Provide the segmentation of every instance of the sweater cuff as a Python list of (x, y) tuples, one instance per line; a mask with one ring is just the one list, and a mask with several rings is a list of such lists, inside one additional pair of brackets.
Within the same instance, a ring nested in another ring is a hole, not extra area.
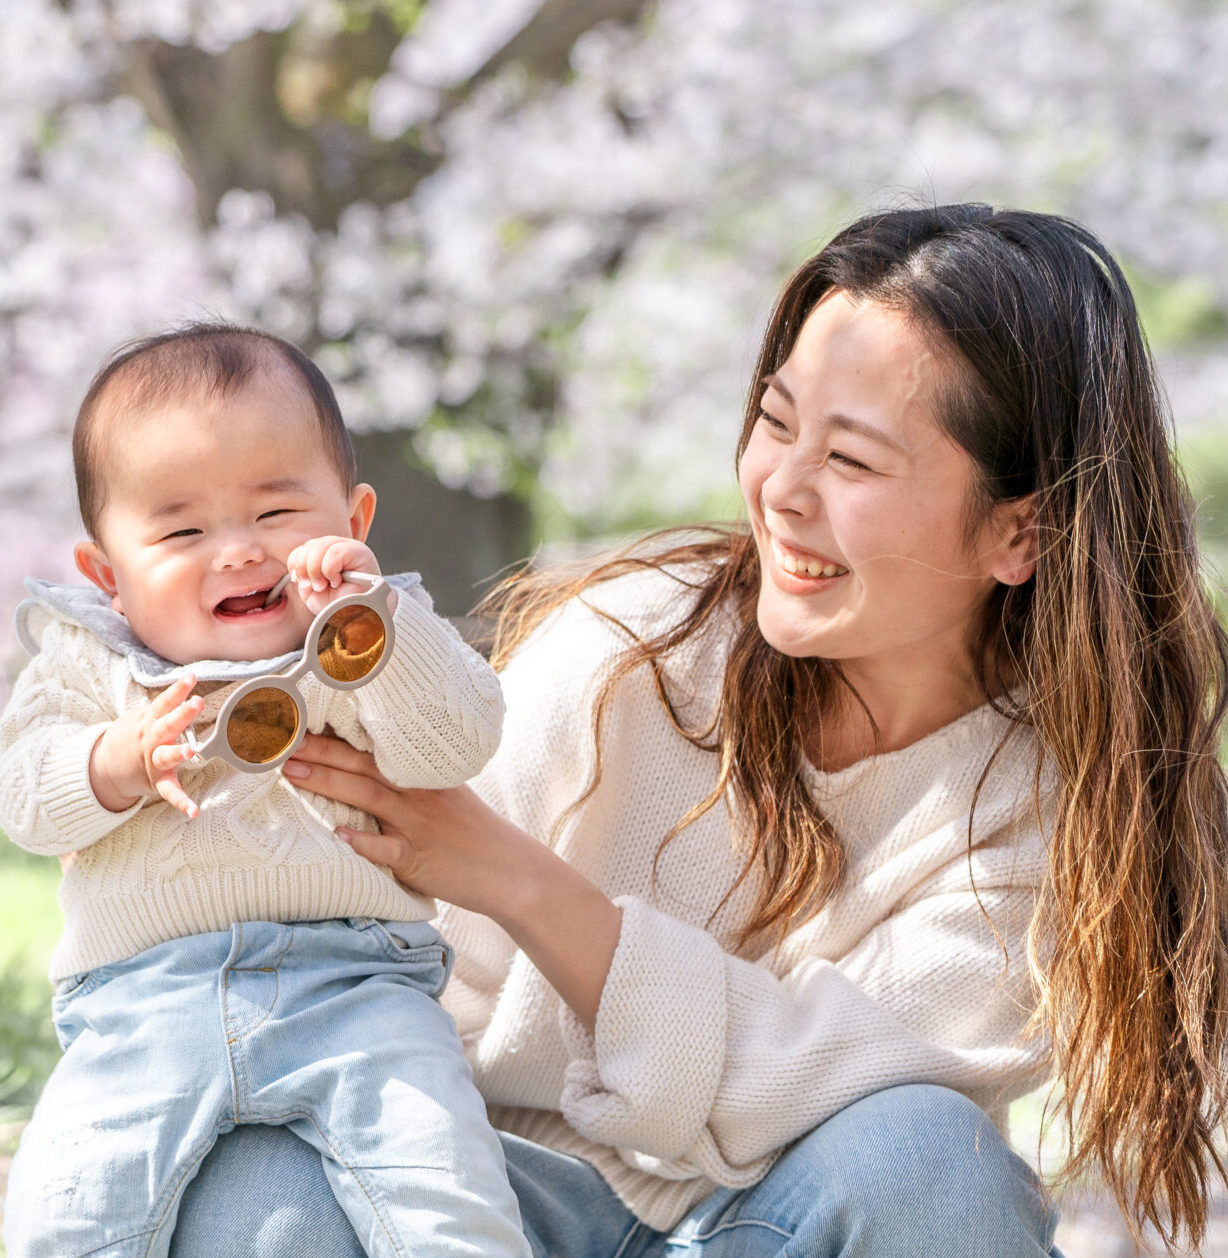
[[(635, 897), (618, 897), (623, 913), (620, 937), (601, 997), (593, 1036), (565, 1005), (561, 1017), (563, 1038), (569, 1054), (562, 1098), (563, 1114), (578, 1132), (601, 1144), (631, 1149), (667, 1163), (678, 1163), (694, 1146), (704, 1131), (722, 1075), (726, 1041), (725, 957), (717, 941), (707, 932), (657, 912)], [(689, 1171), (677, 1164), (674, 1175), (686, 1175)]]
[(139, 800), (123, 812), (113, 812), (105, 808), (94, 794), (89, 777), (90, 758), (95, 744), (110, 723), (103, 722), (68, 733), (49, 742), (40, 775), (41, 810), (63, 840), (41, 848), (45, 853), (54, 855), (83, 849), (103, 838), (140, 809), (146, 800)]
[[(381, 770), (399, 785), (437, 787), (461, 784), (483, 768), (499, 744), (504, 710), (500, 680), (480, 654), (467, 645), (451, 624), (433, 612), (424, 590), (400, 590), (394, 616), (397, 644), (387, 667), (371, 686), (354, 691), (359, 718), (375, 744)], [(396, 743), (406, 738), (413, 728), (412, 751), (401, 757), (395, 751)], [(383, 731), (395, 731), (399, 739), (392, 739)]]

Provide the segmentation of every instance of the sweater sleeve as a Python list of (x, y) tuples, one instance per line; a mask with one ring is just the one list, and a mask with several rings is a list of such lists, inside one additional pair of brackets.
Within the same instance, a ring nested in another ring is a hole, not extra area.
[(55, 621), (44, 632), (41, 650), (20, 673), (0, 722), (0, 826), (17, 845), (39, 854), (59, 855), (87, 848), (120, 826), (141, 807), (140, 801), (124, 812), (110, 812), (99, 803), (89, 782), (89, 761), (95, 742), (118, 713), (105, 697), (106, 650), (92, 647), (87, 631)]
[(329, 724), (336, 734), (356, 746), (372, 750), (381, 773), (398, 786), (431, 789), (455, 786), (470, 779), (486, 764), (498, 745), (504, 705), (498, 678), (480, 654), (468, 646), (449, 622), (434, 613), (429, 595), (421, 586), (399, 592), (393, 618), (396, 639), (391, 660), (370, 684), (351, 691), (337, 691), (312, 679), (311, 688), (324, 713), (318, 724)]
[[(570, 1052), (562, 1109), (574, 1127), (592, 1140), (617, 1147), (632, 1166), (670, 1179), (700, 1174), (730, 1187), (756, 1183), (780, 1149), (855, 1099), (897, 1083), (930, 1082), (957, 1089), (990, 1109), (1035, 1087), (1044, 1065), (1044, 1046), (1021, 1039), (1030, 1008), (1021, 985), (1022, 939), (1033, 904), (1030, 891), (980, 887), (980, 904), (971, 891), (922, 894), (908, 908), (885, 919), (838, 961), (803, 956), (784, 973), (725, 954), (711, 934), (623, 897), (623, 929), (591, 1037), (568, 1011), (563, 1011), (564, 1037)], [(1010, 968), (981, 905), (1010, 948)]]

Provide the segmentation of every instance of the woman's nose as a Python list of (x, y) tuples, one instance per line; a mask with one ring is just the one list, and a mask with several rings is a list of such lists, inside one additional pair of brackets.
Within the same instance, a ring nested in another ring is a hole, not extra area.
[(801, 460), (786, 458), (776, 465), (762, 483), (760, 497), (765, 510), (789, 514), (812, 514), (818, 505), (817, 485), (813, 467), (803, 465)]

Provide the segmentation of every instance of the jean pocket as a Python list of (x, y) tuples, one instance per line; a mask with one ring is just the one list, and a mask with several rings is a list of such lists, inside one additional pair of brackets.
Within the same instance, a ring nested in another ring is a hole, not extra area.
[(91, 971), (86, 971), (57, 980), (54, 985), (53, 998), (53, 1008), (56, 1004), (65, 1002), (84, 987), (90, 977)]
[(111, 973), (111, 967), (103, 966), (96, 969), (75, 974), (56, 981), (51, 1002), (52, 1022), (62, 1051), (66, 1051), (81, 1029), (80, 1018), (72, 1016), (75, 1004), (105, 984)]
[(68, 976), (55, 982), (52, 1003), (53, 1012), (60, 1008), (65, 1007), (75, 999), (95, 990), (105, 983), (110, 973), (110, 966), (104, 966)]
[(444, 989), (452, 968), (453, 950), (428, 922), (388, 922), (371, 919), (366, 927), (373, 939), (377, 939), (385, 955), (396, 962), (401, 973), (427, 995), (438, 997)]

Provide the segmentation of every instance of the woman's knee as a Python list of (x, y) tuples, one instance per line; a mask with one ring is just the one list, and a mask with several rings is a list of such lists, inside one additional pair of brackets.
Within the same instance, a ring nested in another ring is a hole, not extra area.
[(317, 1152), (284, 1127), (242, 1126), (220, 1137), (183, 1194), (170, 1250), (172, 1258), (298, 1258), (306, 1251), (319, 1258), (363, 1258), (364, 1251), (332, 1191)]
[[(968, 1098), (947, 1088), (930, 1085), (904, 1085), (873, 1093), (838, 1112), (785, 1153), (774, 1172), (797, 1184), (810, 1185), (816, 1218), (821, 1215), (826, 1230), (834, 1223), (843, 1235), (861, 1234), (867, 1239), (888, 1231), (898, 1236), (911, 1235), (918, 1244), (927, 1236), (979, 1238), (983, 1253), (1048, 1253), (1057, 1214), (1032, 1171), (1014, 1152), (986, 1114)], [(978, 1252), (974, 1247), (943, 1252)], [(876, 1240), (864, 1252), (876, 1252)]]
[(991, 1191), (1003, 1176), (1014, 1179), (1021, 1171), (1031, 1177), (984, 1111), (959, 1092), (931, 1084), (900, 1085), (872, 1093), (837, 1112), (802, 1140), (785, 1156), (796, 1160), (816, 1162), (826, 1184), (846, 1179), (851, 1190), (865, 1183), (890, 1192), (891, 1184), (920, 1186), (935, 1180), (947, 1185), (961, 1184), (968, 1192)]

